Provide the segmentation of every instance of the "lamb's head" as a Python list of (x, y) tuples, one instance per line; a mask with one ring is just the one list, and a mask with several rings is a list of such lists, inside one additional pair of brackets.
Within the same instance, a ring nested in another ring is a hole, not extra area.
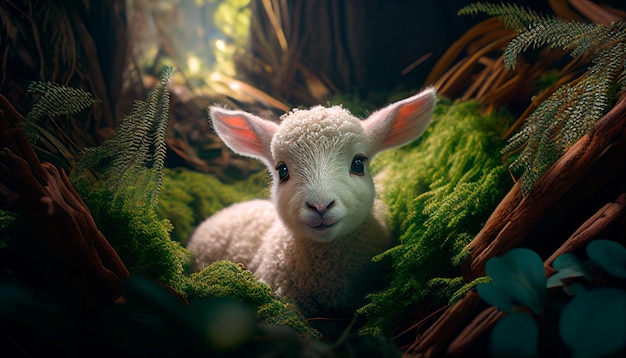
[(366, 163), (369, 155), (368, 139), (359, 120), (341, 107), (326, 108), (320, 106), (307, 110), (297, 110), (285, 115), (271, 143), (271, 153), (275, 164), (273, 194), (278, 213), (283, 221), (297, 236), (312, 238), (319, 241), (329, 241), (350, 232), (360, 225), (371, 210), (374, 199), (374, 185)]
[(373, 180), (369, 170), (369, 160), (382, 150), (407, 143), (418, 137), (429, 124), (436, 100), (435, 93), (431, 88), (414, 96), (390, 105), (374, 113), (365, 120), (360, 120), (339, 106), (327, 108), (319, 106), (306, 110), (295, 110), (283, 116), (280, 125), (242, 111), (233, 111), (212, 107), (210, 111), (215, 130), (228, 146), (236, 152), (263, 160), (273, 175), (272, 197), (282, 221), (296, 236), (323, 242), (331, 241), (352, 231), (364, 222), (372, 210), (375, 196)]

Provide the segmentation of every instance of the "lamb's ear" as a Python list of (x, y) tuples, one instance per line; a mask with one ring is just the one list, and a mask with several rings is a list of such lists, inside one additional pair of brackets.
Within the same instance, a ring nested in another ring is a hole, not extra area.
[(408, 143), (422, 134), (430, 123), (432, 115), (436, 102), (436, 94), (434, 89), (429, 88), (413, 96), (389, 105), (386, 107), (375, 112), (366, 119), (362, 123), (366, 133), (371, 141), (371, 149), (373, 154), (386, 149)]
[(237, 153), (243, 155), (263, 160), (267, 163), (272, 163), (270, 146), (272, 138), (279, 126), (275, 123), (261, 118), (243, 111), (233, 110), (228, 110), (217, 107), (210, 107), (210, 116), (212, 120), (214, 129), (227, 146)]

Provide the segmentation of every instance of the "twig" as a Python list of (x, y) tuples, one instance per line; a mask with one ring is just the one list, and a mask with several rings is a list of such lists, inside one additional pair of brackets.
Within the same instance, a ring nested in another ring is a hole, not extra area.
[(612, 226), (624, 220), (624, 216), (626, 213), (626, 193), (622, 193), (615, 201), (608, 203), (599, 210), (579, 227), (562, 246), (558, 249), (545, 261), (544, 266), (549, 277), (556, 271), (551, 267), (552, 262), (561, 254), (571, 252), (583, 246), (592, 240), (602, 238), (604, 233)]

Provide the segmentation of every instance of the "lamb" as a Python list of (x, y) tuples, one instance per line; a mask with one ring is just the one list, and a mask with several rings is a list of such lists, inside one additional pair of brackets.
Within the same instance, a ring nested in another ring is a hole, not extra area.
[(366, 294), (372, 291), (376, 282), (377, 268), (370, 258), (393, 246), (392, 236), (387, 224), (387, 209), (376, 196), (373, 179), (369, 169), (369, 161), (380, 151), (405, 144), (420, 136), (429, 125), (436, 100), (435, 90), (429, 88), (411, 97), (389, 105), (361, 121), (341, 106), (324, 107), (318, 106), (305, 110), (295, 109), (283, 116), (280, 125), (243, 111), (211, 107), (210, 114), (215, 130), (228, 147), (239, 154), (259, 159), (265, 163), (272, 175), (271, 200), (254, 200), (229, 206), (201, 223), (192, 235), (187, 247), (193, 253), (195, 269), (200, 270), (212, 262), (222, 259), (228, 259), (242, 264), (281, 295), (295, 303), (304, 316), (352, 314), (362, 304)]

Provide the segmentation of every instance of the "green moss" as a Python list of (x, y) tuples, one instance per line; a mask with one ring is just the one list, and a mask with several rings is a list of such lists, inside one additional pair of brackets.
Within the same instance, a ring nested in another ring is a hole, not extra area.
[(6, 248), (10, 240), (15, 238), (16, 233), (20, 231), (18, 227), (20, 223), (20, 218), (17, 214), (0, 209), (0, 250)]
[(77, 189), (92, 213), (98, 227), (116, 251), (131, 273), (156, 279), (178, 289), (185, 287), (180, 283), (189, 254), (179, 243), (171, 240), (169, 236), (172, 226), (168, 220), (159, 218), (152, 207), (139, 205), (133, 202), (123, 201), (123, 194), (116, 200), (111, 191), (104, 188), (94, 188), (84, 183), (74, 183)]
[(224, 207), (233, 203), (257, 197), (267, 196), (266, 190), (267, 186), (267, 176), (266, 172), (260, 172), (247, 179), (230, 184), (223, 183), (213, 176), (184, 169), (166, 169), (163, 187), (159, 197), (159, 203), (157, 207), (157, 212), (161, 218), (166, 218), (173, 224), (174, 228), (171, 234), (172, 239), (185, 245), (196, 226), (202, 221)]
[(202, 298), (206, 297), (229, 298), (241, 301), (257, 309), (257, 314), (260, 320), (268, 324), (289, 326), (306, 335), (317, 337), (318, 333), (307, 325), (296, 312), (294, 307), (276, 295), (269, 286), (257, 280), (250, 271), (244, 270), (241, 266), (229, 261), (219, 261), (210, 265), (202, 271), (193, 275), (193, 284), (188, 291), (190, 298)]
[[(186, 243), (194, 228), (202, 221), (227, 205), (257, 197), (267, 197), (267, 174), (263, 172), (258, 173), (245, 180), (227, 184), (223, 183), (213, 176), (184, 169), (170, 169), (165, 172), (164, 186), (161, 192), (157, 211), (160, 216), (166, 218), (174, 224), (171, 239)], [(318, 336), (317, 332), (309, 327), (296, 312), (294, 307), (278, 297), (269, 286), (257, 280), (251, 272), (232, 262), (220, 261), (209, 266), (202, 271), (186, 277), (176, 283), (173, 287), (179, 287), (190, 299), (211, 297), (216, 298), (229, 298), (241, 301), (256, 309), (258, 318), (266, 324), (285, 325), (294, 328), (300, 333), (311, 336)], [(179, 267), (178, 263), (169, 259), (169, 263)]]
[[(260, 321), (267, 324), (287, 325), (306, 335), (317, 336), (315, 330), (311, 329), (297, 313), (294, 308), (276, 296), (269, 287), (256, 279), (250, 272), (231, 262), (225, 261), (215, 263), (199, 273), (189, 274), (187, 267), (191, 253), (183, 247), (181, 243), (170, 238), (172, 225), (168, 219), (163, 219), (150, 207), (138, 205), (130, 205), (122, 200), (115, 200), (108, 189), (95, 189), (77, 182), (76, 186), (92, 212), (98, 226), (109, 242), (115, 249), (133, 276), (142, 276), (159, 280), (189, 299), (198, 298), (229, 298), (241, 301), (254, 308)], [(168, 171), (162, 193), (180, 193), (182, 187), (168, 188), (168, 183), (176, 183), (180, 186), (192, 184), (194, 180), (202, 180), (203, 184), (189, 189), (193, 193), (189, 197), (203, 193), (213, 184), (214, 193), (199, 201), (205, 201), (201, 205), (209, 213), (222, 207), (239, 196), (244, 195), (240, 189), (247, 187), (246, 192), (253, 192), (257, 185), (248, 181), (232, 185), (221, 184), (206, 175), (184, 171)], [(187, 214), (193, 210), (195, 206), (179, 205)], [(185, 203), (189, 204), (195, 202), (188, 199)], [(169, 206), (173, 211), (177, 206)], [(117, 194), (120, 199), (126, 196)]]
[(390, 207), (392, 229), (399, 235), (399, 245), (374, 258), (391, 266), (391, 282), (387, 288), (369, 296), (370, 303), (359, 310), (370, 318), (361, 333), (379, 335), (390, 332), (401, 317), (425, 300), (444, 303), (462, 284), (458, 267), (460, 261), (464, 256), (464, 248), (484, 224), (485, 220), (512, 185), (507, 172), (507, 163), (502, 163), (500, 152), (504, 144), (501, 137), (513, 118), (503, 113), (481, 114), (482, 108), (475, 102), (450, 104), (441, 102), (435, 111), (433, 123), (420, 139), (407, 146), (383, 153), (373, 161), (373, 169), (376, 173), (384, 170), (382, 197)]

